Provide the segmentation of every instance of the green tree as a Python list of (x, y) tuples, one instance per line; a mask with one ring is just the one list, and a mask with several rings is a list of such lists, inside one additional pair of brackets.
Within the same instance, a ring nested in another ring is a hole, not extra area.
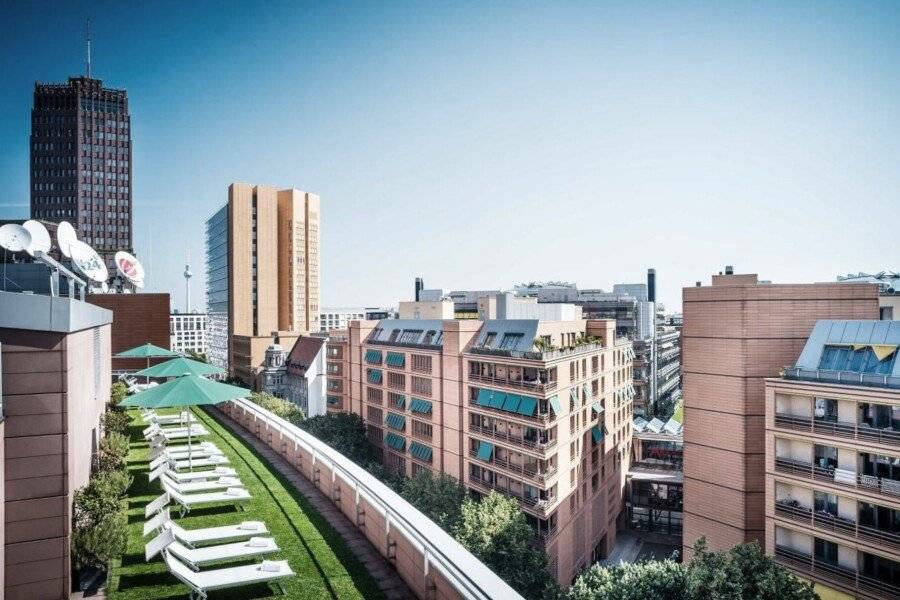
[(410, 478), (403, 479), (400, 489), (400, 494), (415, 507), (444, 529), (450, 531), (458, 524), (461, 517), (462, 505), (466, 497), (466, 490), (457, 479), (447, 474), (441, 473), (434, 476), (431, 471), (422, 469)]
[(131, 419), (127, 412), (121, 411), (107, 410), (101, 418), (104, 432), (109, 432), (124, 433), (127, 429), (130, 423)]
[(298, 405), (265, 392), (253, 392), (250, 397), (251, 401), (293, 424), (298, 425), (304, 420), (304, 414), (302, 410)]
[(527, 522), (515, 499), (492, 491), (478, 502), (467, 497), (461, 506), (461, 517), (453, 532), (455, 538), (510, 585), (525, 597), (534, 599), (555, 595), (556, 583), (550, 573), (547, 554), (534, 546), (534, 532)]
[(307, 431), (359, 465), (366, 466), (376, 460), (374, 449), (368, 438), (364, 422), (359, 415), (351, 413), (332, 413), (308, 418), (297, 425)]
[(118, 408), (119, 403), (128, 395), (128, 390), (126, 385), (121, 382), (116, 382), (111, 385), (109, 405), (113, 408)]
[(127, 517), (124, 511), (124, 496), (131, 479), (125, 470), (93, 474), (86, 486), (76, 490), (73, 501), (73, 521), (72, 552), (78, 567), (90, 566), (105, 567), (111, 559), (125, 552), (127, 544)]
[(120, 470), (124, 471), (126, 466), (126, 459), (129, 449), (129, 441), (122, 433), (114, 432), (108, 432), (100, 439), (100, 447), (97, 456), (97, 470), (103, 472)]
[(187, 358), (201, 362), (208, 363), (207, 357), (205, 353), (198, 352), (194, 350), (187, 350), (185, 354)]
[(647, 599), (664, 600), (681, 600), (685, 598), (686, 583), (685, 570), (683, 566), (671, 560), (651, 561), (633, 564), (624, 564), (608, 568), (595, 564), (583, 572), (572, 586), (563, 596), (564, 600), (643, 600)]

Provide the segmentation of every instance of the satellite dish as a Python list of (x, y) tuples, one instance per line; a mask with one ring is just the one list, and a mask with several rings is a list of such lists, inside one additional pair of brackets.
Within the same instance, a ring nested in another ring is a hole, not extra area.
[(66, 257), (71, 257), (70, 245), (78, 240), (75, 230), (69, 222), (65, 221), (61, 221), (58, 226), (56, 236), (60, 251)]
[(70, 255), (76, 267), (88, 278), (95, 282), (100, 283), (106, 282), (108, 278), (108, 270), (104, 262), (97, 252), (89, 245), (76, 239), (69, 244)]
[(114, 258), (119, 273), (136, 287), (140, 288), (144, 288), (144, 281), (145, 271), (139, 260), (131, 254), (125, 251), (117, 251)]
[(104, 280), (101, 284), (101, 290), (104, 294), (108, 293), (110, 288), (109, 287), (108, 283)]
[(32, 244), (32, 238), (30, 232), (21, 225), (9, 223), (0, 227), (0, 246), (12, 252), (17, 252), (25, 250)]
[(28, 230), (31, 236), (31, 244), (25, 250), (33, 257), (37, 251), (48, 252), (51, 248), (52, 242), (48, 231), (40, 222), (33, 220), (28, 220), (23, 223), (23, 227)]

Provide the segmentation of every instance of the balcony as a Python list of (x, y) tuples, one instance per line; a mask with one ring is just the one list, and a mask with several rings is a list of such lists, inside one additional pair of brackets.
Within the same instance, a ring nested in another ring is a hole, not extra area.
[(776, 413), (774, 417), (775, 425), (781, 428), (814, 433), (830, 437), (840, 437), (900, 448), (900, 432), (889, 429), (874, 428), (864, 424), (860, 426), (855, 423), (817, 419), (785, 413)]
[(844, 469), (837, 469), (831, 466), (824, 467), (796, 459), (775, 457), (775, 471), (780, 473), (824, 481), (830, 484), (866, 492), (891, 496), (900, 498), (900, 481), (889, 478), (862, 474)]
[(875, 543), (888, 547), (894, 551), (900, 551), (900, 533), (896, 533), (861, 524), (855, 521), (838, 517), (829, 513), (820, 511), (814, 513), (810, 508), (803, 507), (796, 501), (783, 501), (775, 501), (775, 516), (812, 526), (817, 529), (840, 535), (869, 544)]
[(797, 501), (775, 501), (775, 514), (780, 517), (804, 523), (808, 525), (811, 521), (812, 513), (811, 509), (801, 506)]
[(508, 487), (474, 476), (470, 474), (467, 480), (467, 484), (471, 487), (479, 488), (486, 491), (494, 490), (516, 498), (522, 503), (524, 509), (544, 517), (548, 514), (550, 506), (555, 502), (555, 498), (542, 499), (526, 496), (522, 493), (510, 490)]
[(857, 573), (856, 571), (842, 566), (820, 561), (805, 553), (784, 546), (776, 545), (775, 550), (776, 561), (789, 567), (802, 574), (820, 581), (828, 582), (853, 591), (861, 597), (876, 600), (900, 597), (900, 588), (889, 583)]
[(526, 478), (539, 483), (544, 484), (558, 473), (557, 467), (549, 467), (546, 471), (542, 471), (526, 467), (512, 463), (506, 460), (493, 457), (487, 460), (481, 459), (476, 451), (469, 451), (470, 458), (477, 460), (482, 463), (487, 465), (496, 466), (507, 471), (514, 473), (522, 478)]
[(542, 381), (512, 380), (501, 378), (491, 377), (478, 374), (469, 373), (468, 380), (475, 381), (489, 385), (499, 387), (509, 387), (535, 393), (544, 393), (557, 389), (557, 381), (540, 382)]
[(540, 453), (545, 453), (554, 448), (557, 444), (557, 440), (554, 438), (546, 441), (530, 440), (521, 437), (509, 435), (509, 434), (496, 431), (490, 428), (470, 424), (468, 428), (470, 432), (476, 433), (487, 436)]
[[(554, 350), (538, 351), (517, 351), (513, 350), (485, 348), (474, 346), (468, 349), (468, 353), (482, 355), (514, 358), (546, 362), (562, 358), (566, 358), (585, 353), (602, 350), (606, 347), (599, 343), (589, 343), (582, 345)], [(623, 343), (628, 343), (627, 340), (616, 339), (616, 345)]]
[(537, 412), (531, 416), (520, 413), (515, 413), (492, 407), (480, 405), (474, 400), (470, 399), (468, 405), (478, 411), (482, 411), (486, 414), (513, 421), (520, 420), (538, 424), (542, 427), (545, 427), (558, 419), (552, 412), (542, 414)]

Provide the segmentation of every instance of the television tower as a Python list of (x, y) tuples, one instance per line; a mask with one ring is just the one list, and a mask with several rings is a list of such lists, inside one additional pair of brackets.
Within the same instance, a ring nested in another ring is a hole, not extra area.
[(185, 279), (186, 303), (185, 312), (190, 314), (191, 310), (190, 283), (190, 279), (193, 275), (189, 263), (189, 253), (188, 256), (188, 260), (183, 275)]

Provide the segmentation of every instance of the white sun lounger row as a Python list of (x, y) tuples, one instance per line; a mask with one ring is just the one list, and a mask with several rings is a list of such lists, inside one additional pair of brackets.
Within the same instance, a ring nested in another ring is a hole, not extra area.
[(189, 422), (194, 423), (198, 422), (195, 416), (190, 411), (183, 411), (179, 413), (161, 415), (156, 413), (153, 409), (141, 412), (142, 419), (150, 425), (154, 424), (162, 426), (171, 425), (180, 425), (184, 426)]
[(223, 477), (237, 477), (236, 471), (232, 468), (224, 466), (218, 466), (212, 469), (208, 469), (197, 471), (191, 471), (180, 473), (172, 469), (169, 463), (164, 463), (148, 474), (149, 482), (155, 481), (165, 473), (173, 480), (179, 483), (220, 479)]
[(222, 504), (230, 504), (242, 509), (244, 504), (250, 500), (251, 496), (248, 490), (240, 486), (228, 487), (223, 490), (198, 493), (183, 493), (169, 480), (162, 478), (161, 482), (165, 492), (145, 508), (145, 517), (149, 518), (152, 514), (159, 511), (171, 501), (179, 505), (180, 509), (180, 516), (184, 516), (193, 509), (208, 506)]
[(190, 457), (197, 458), (202, 458), (214, 455), (223, 455), (223, 453), (213, 442), (200, 442), (195, 444), (174, 446), (159, 445), (151, 448), (150, 456), (152, 460), (164, 455), (176, 460)]
[(148, 562), (163, 550), (168, 550), (192, 569), (196, 571), (208, 564), (233, 560), (243, 560), (262, 556), (276, 552), (280, 549), (274, 539), (269, 537), (252, 536), (245, 540), (216, 545), (194, 548), (186, 546), (177, 540), (173, 530), (165, 529), (145, 545), (145, 560)]
[(186, 426), (162, 427), (157, 424), (152, 424), (142, 431), (145, 439), (157, 438), (162, 437), (166, 440), (187, 438), (190, 430), (190, 437), (197, 437), (209, 435), (208, 431), (202, 424), (191, 424), (190, 429)]
[(196, 468), (200, 467), (221, 466), (229, 464), (229, 459), (225, 456), (221, 454), (191, 454), (171, 455), (164, 452), (149, 462), (149, 467), (151, 472), (156, 470), (160, 466), (168, 463), (170, 467), (176, 470), (191, 467)]
[(169, 507), (164, 507), (144, 524), (143, 533), (145, 537), (153, 532), (159, 533), (165, 530), (171, 530), (178, 541), (189, 547), (197, 547), (212, 543), (221, 543), (238, 541), (265, 535), (269, 533), (265, 523), (258, 521), (244, 521), (239, 524), (195, 529), (185, 529), (172, 521)]

